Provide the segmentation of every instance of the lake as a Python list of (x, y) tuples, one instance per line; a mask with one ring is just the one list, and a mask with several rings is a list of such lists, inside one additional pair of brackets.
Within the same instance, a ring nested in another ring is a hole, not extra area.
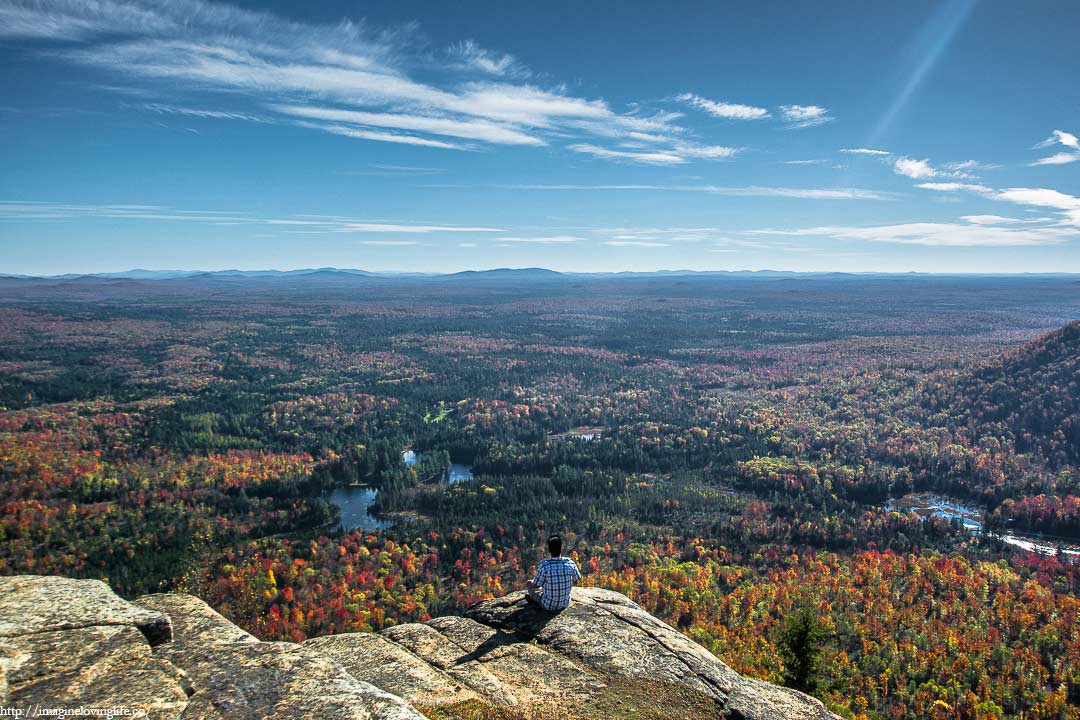
[(322, 497), (328, 502), (339, 507), (341, 511), (338, 529), (348, 532), (354, 530), (376, 530), (389, 528), (395, 523), (391, 520), (381, 518), (371, 513), (370, 508), (379, 493), (376, 489), (364, 486), (348, 486), (335, 489)]

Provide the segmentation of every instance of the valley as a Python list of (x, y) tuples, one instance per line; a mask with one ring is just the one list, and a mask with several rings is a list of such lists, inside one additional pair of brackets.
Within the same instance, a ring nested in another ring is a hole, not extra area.
[(777, 635), (786, 616), (810, 606), (826, 631), (815, 694), (842, 718), (932, 718), (945, 703), (955, 718), (1075, 718), (1080, 699), (1080, 466), (1079, 292), (1072, 277), (860, 276), (721, 273), (609, 276), (519, 272), (423, 277), (378, 277), (320, 271), (307, 283), (304, 276), (0, 279), (0, 573), (102, 578), (126, 597), (167, 590), (190, 591), (261, 640), (300, 640), (348, 631), (373, 631), (450, 614), (523, 587), (550, 532), (560, 532), (590, 585), (620, 591), (743, 673), (773, 682), (784, 680)]

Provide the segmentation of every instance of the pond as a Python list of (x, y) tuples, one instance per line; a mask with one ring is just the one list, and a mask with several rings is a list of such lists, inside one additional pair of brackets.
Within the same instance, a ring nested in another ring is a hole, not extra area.
[(327, 502), (339, 507), (341, 512), (339, 524), (337, 528), (343, 531), (364, 530), (377, 530), (389, 528), (395, 523), (391, 520), (380, 518), (372, 513), (370, 509), (376, 498), (378, 493), (376, 489), (365, 486), (349, 486), (336, 489), (322, 496)]
[(456, 483), (469, 481), (474, 478), (472, 471), (471, 466), (458, 463), (452, 463), (444, 476), (445, 480), (452, 484)]
[[(451, 463), (448, 469), (443, 476), (443, 481), (453, 484), (473, 480), (472, 466), (459, 463)], [(404, 464), (411, 467), (423, 458), (423, 454), (410, 449), (402, 452), (402, 460)]]
[[(966, 505), (955, 499), (929, 493), (911, 493), (900, 498), (889, 500), (884, 509), (905, 512), (914, 512), (921, 518), (936, 516), (949, 520), (958, 519), (966, 529), (976, 535), (982, 532), (983, 508)], [(1024, 533), (1007, 532), (993, 535), (1007, 544), (1026, 550), (1046, 555), (1055, 555), (1060, 547), (1066, 555), (1080, 556), (1080, 546), (1067, 542), (1062, 544), (1054, 543), (1052, 539)]]

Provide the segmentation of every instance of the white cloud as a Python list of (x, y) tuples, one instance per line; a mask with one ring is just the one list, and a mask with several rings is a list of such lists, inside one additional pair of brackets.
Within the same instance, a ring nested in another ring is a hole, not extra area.
[(649, 248), (670, 247), (669, 243), (650, 241), (624, 240), (610, 240), (602, 243), (603, 245), (615, 247), (636, 247)]
[(673, 148), (676, 153), (682, 156), (704, 159), (729, 159), (739, 152), (740, 148), (724, 146), (716, 146), (698, 145), (682, 143), (676, 143)]
[(691, 186), (690, 189), (721, 195), (740, 197), (777, 197), (822, 200), (872, 200), (891, 199), (891, 195), (877, 191), (854, 188), (840, 188), (836, 189), (818, 188), (797, 188), (752, 186), (740, 187), (706, 186)]
[(872, 242), (940, 247), (1002, 247), (1051, 245), (1060, 244), (1080, 237), (1080, 230), (1058, 226), (1024, 227), (997, 226), (974, 223), (949, 223), (915, 222), (900, 224), (862, 227), (828, 226), (791, 230), (759, 230), (753, 232), (765, 235), (808, 236)]
[(461, 66), (486, 74), (496, 76), (513, 75), (528, 76), (528, 71), (519, 65), (515, 58), (511, 55), (492, 52), (481, 47), (474, 41), (470, 39), (451, 46), (449, 50), (450, 56), (458, 61)]
[(969, 215), (961, 217), (962, 223), (919, 222), (865, 227), (830, 226), (790, 230), (769, 229), (753, 231), (758, 234), (827, 237), (852, 240), (947, 247), (1001, 247), (1054, 245), (1080, 240), (1080, 197), (1045, 188), (1013, 188), (995, 190), (986, 186), (957, 183), (922, 183), (918, 187), (945, 191), (971, 191), (990, 199), (1032, 207), (1054, 209), (1062, 214), (1056, 218), (1042, 218), (1020, 219), (995, 215)]
[(1025, 205), (1055, 209), (1061, 212), (1063, 216), (1062, 225), (1069, 225), (1080, 228), (1080, 197), (1069, 195), (1052, 189), (1038, 188), (1009, 188), (995, 193), (995, 199)]
[(107, 220), (160, 220), (201, 223), (215, 225), (263, 225), (307, 228), (307, 231), (326, 232), (426, 234), (435, 233), (501, 233), (507, 230), (492, 227), (374, 222), (339, 216), (300, 214), (283, 217), (257, 217), (242, 211), (192, 210), (175, 209), (167, 206), (132, 204), (76, 204), (30, 201), (0, 200), (0, 221), (53, 221), (102, 219)]
[(824, 124), (835, 119), (828, 114), (828, 110), (824, 107), (812, 105), (807, 106), (794, 104), (792, 105), (784, 105), (780, 107), (782, 119), (787, 123), (789, 128), (798, 129), (812, 127)]
[[(892, 193), (860, 188), (800, 188), (757, 186), (674, 185), (638, 184), (604, 184), (592, 185), (570, 184), (496, 184), (481, 187), (493, 187), (502, 189), (548, 191), (654, 191), (677, 192), (697, 192), (736, 197), (776, 197), (821, 200), (891, 200), (895, 197)], [(440, 184), (427, 187), (476, 187), (470, 186)]]
[(1080, 150), (1080, 140), (1076, 135), (1055, 129), (1049, 137), (1035, 146), (1037, 148), (1045, 148), (1058, 144), (1075, 149)]
[(278, 104), (269, 106), (275, 111), (287, 115), (319, 120), (424, 132), (431, 134), (483, 141), (495, 144), (528, 145), (545, 145), (544, 141), (526, 134), (512, 127), (484, 120), (472, 119), (467, 120), (388, 113), (376, 113), (306, 105), (302, 106)]
[(538, 244), (566, 244), (575, 243), (583, 239), (577, 236), (561, 235), (559, 236), (521, 237), (499, 237), (494, 239), (500, 242), (505, 243)]
[(1035, 161), (1029, 164), (1033, 166), (1048, 165), (1055, 165), (1068, 164), (1073, 162), (1080, 161), (1080, 153), (1073, 153), (1061, 152)]
[(985, 164), (975, 160), (957, 161), (946, 163), (939, 168), (935, 167), (926, 159), (917, 159), (877, 149), (863, 148), (842, 148), (840, 153), (868, 156), (877, 158), (890, 165), (895, 173), (917, 180), (923, 180), (933, 178), (944, 178), (969, 179), (974, 178), (970, 171), (990, 169), (998, 166)]
[(678, 101), (682, 102), (718, 118), (744, 120), (754, 120), (765, 119), (771, 116), (767, 109), (748, 105), (711, 100), (692, 93), (684, 93), (674, 98)]
[(350, 171), (339, 171), (343, 175), (396, 177), (415, 176), (426, 176), (439, 175), (446, 172), (445, 168), (400, 165), (383, 163), (371, 163), (367, 166), (372, 170)]
[(973, 192), (990, 199), (1034, 207), (1049, 208), (1060, 211), (1062, 215), (1057, 226), (1073, 226), (1080, 227), (1080, 198), (1056, 190), (1044, 188), (1009, 188), (1002, 190), (996, 190), (987, 186), (958, 183), (923, 183), (916, 186), (927, 189), (951, 192), (962, 191)]
[(462, 232), (473, 233), (495, 233), (504, 231), (497, 228), (481, 227), (443, 226), (376, 223), (345, 223), (338, 228), (338, 232), (367, 232), (420, 233)]
[[(689, 142), (676, 113), (617, 112), (602, 99), (573, 96), (563, 86), (541, 87), (519, 81), (529, 74), (512, 56), (485, 49), (469, 39), (451, 47), (443, 58), (451, 61), (437, 69), (413, 26), (382, 33), (349, 19), (332, 24), (293, 22), (272, 14), (204, 0), (93, 0), (0, 0), (0, 39), (62, 39), (69, 43), (47, 50), (52, 57), (105, 71), (147, 94), (166, 93), (171, 97), (211, 90), (237, 102), (264, 104), (274, 114), (267, 119), (357, 139), (445, 149), (469, 149), (447, 137), (482, 143), (541, 146), (556, 139), (589, 147), (588, 136), (626, 139), (645, 144), (636, 158), (606, 153), (593, 156), (663, 164), (723, 156), (722, 146)], [(264, 119), (253, 113), (221, 110), (190, 111), (163, 105), (147, 110), (225, 119)], [(682, 142), (681, 154), (673, 152), (674, 144)]]
[(181, 107), (158, 103), (145, 103), (142, 107), (148, 111), (160, 114), (170, 114), (209, 119), (216, 119), (239, 120), (253, 122), (269, 122), (266, 118), (247, 113), (230, 111), (212, 110)]
[(898, 174), (914, 179), (919, 179), (932, 178), (938, 176), (939, 172), (930, 166), (928, 160), (920, 160), (904, 157), (896, 158), (893, 164), (894, 171)]
[(1080, 140), (1073, 134), (1055, 129), (1049, 137), (1034, 147), (1040, 149), (1060, 145), (1069, 149), (1069, 151), (1056, 153), (1050, 156), (1039, 159), (1029, 164), (1033, 166), (1050, 165), (1062, 165), (1080, 161)]
[(1017, 223), (1032, 222), (1032, 220), (1027, 220), (1007, 217), (996, 215), (986, 214), (988, 215), (967, 215), (960, 218), (966, 222), (981, 225), (993, 225)]
[(620, 160), (653, 165), (670, 165), (686, 163), (686, 159), (683, 155), (668, 151), (642, 152), (637, 151), (615, 150), (590, 144), (576, 144), (568, 146), (571, 151), (590, 155), (597, 158), (615, 160)]
[(336, 124), (313, 123), (302, 121), (295, 123), (301, 127), (319, 130), (351, 138), (446, 149), (464, 150), (468, 148), (458, 144), (411, 135), (388, 132), (367, 130)]
[(946, 163), (942, 166), (947, 170), (953, 172), (955, 176), (960, 176), (964, 173), (971, 171), (995, 169), (1000, 165), (989, 164), (974, 160), (965, 160)]
[(915, 187), (923, 189), (945, 192), (958, 192), (965, 191), (983, 194), (992, 192), (992, 188), (984, 185), (978, 184), (951, 182), (933, 182), (929, 183), (920, 183), (915, 185)]
[(375, 246), (416, 246), (421, 244), (415, 241), (389, 240), (364, 240), (358, 242), (361, 244)]

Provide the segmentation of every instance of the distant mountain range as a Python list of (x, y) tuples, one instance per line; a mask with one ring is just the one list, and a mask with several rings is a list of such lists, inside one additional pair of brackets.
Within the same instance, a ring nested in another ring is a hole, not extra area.
[[(294, 279), (329, 281), (343, 281), (363, 278), (380, 279), (481, 280), (531, 281), (592, 278), (715, 276), (773, 278), (818, 277), (837, 278), (934, 276), (927, 273), (887, 273), (803, 272), (764, 270), (715, 271), (663, 270), (648, 272), (561, 272), (543, 268), (501, 268), (485, 270), (472, 270), (448, 273), (396, 272), (376, 272), (346, 268), (325, 267), (293, 270), (243, 270), (235, 269), (212, 271), (188, 270), (158, 270), (136, 269), (119, 272), (47, 275), (39, 276), (20, 274), (0, 273), (0, 279), (67, 281), (108, 280), (161, 281), (191, 280)], [(1063, 276), (1069, 273), (1048, 273), (1044, 274), (1018, 274), (1018, 276)]]

